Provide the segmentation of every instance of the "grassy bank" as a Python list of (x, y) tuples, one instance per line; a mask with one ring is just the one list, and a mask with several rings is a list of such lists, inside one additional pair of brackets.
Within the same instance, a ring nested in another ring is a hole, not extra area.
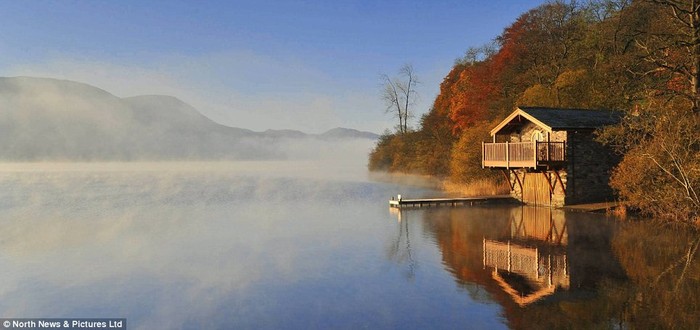
[(470, 183), (458, 183), (448, 180), (441, 181), (441, 189), (449, 193), (465, 197), (499, 195), (506, 195), (510, 193), (510, 190), (507, 183), (503, 182), (498, 183), (487, 179), (483, 179), (479, 180), (475, 180)]
[(428, 175), (383, 172), (375, 171), (371, 171), (369, 176), (372, 180), (413, 186), (443, 191), (446, 194), (452, 196), (467, 197), (480, 196), (503, 195), (509, 194), (510, 190), (507, 183), (503, 182), (498, 182), (488, 179), (482, 179), (474, 180), (469, 183), (459, 183), (446, 179)]

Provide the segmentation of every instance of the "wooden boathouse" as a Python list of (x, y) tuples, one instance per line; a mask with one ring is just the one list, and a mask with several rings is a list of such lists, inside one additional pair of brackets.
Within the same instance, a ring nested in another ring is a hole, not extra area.
[(621, 112), (605, 110), (567, 109), (535, 107), (519, 107), (489, 132), (493, 141), (482, 144), (482, 167), (501, 170), (509, 181), (512, 196), (526, 204), (556, 206), (605, 201), (612, 201), (613, 192), (609, 185), (610, 171), (620, 160), (611, 150), (595, 140), (594, 131), (599, 128), (619, 123), (622, 117)]

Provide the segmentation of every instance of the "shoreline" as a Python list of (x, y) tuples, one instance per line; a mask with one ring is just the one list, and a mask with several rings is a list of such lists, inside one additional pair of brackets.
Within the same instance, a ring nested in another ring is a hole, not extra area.
[[(370, 178), (379, 181), (416, 186), (433, 189), (444, 193), (446, 197), (461, 197), (492, 196), (507, 195), (511, 193), (506, 183), (497, 184), (487, 179), (476, 180), (470, 184), (456, 183), (450, 180), (427, 175), (370, 171)], [(617, 201), (612, 202), (587, 203), (570, 205), (558, 208), (566, 211), (590, 213), (604, 213), (614, 217), (618, 220), (626, 220), (631, 218), (642, 220), (654, 221), (654, 218), (644, 217), (635, 212), (630, 212), (623, 202)]]
[(452, 181), (448, 179), (428, 175), (404, 173), (396, 173), (380, 171), (370, 171), (368, 175), (370, 179), (381, 182), (385, 182), (408, 185), (423, 188), (433, 189), (445, 193), (447, 197), (463, 197), (486, 196), (495, 196), (509, 194), (509, 190), (506, 183), (496, 184), (489, 180), (484, 179), (478, 180), (468, 184), (458, 183)]

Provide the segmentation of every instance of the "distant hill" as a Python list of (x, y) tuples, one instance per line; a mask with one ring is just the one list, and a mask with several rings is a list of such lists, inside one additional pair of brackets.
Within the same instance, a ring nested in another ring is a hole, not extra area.
[(270, 129), (263, 132), (261, 134), (267, 137), (290, 139), (295, 139), (314, 138), (328, 141), (332, 140), (355, 139), (366, 139), (375, 140), (379, 138), (379, 135), (370, 132), (355, 130), (357, 129), (341, 128), (341, 127), (332, 129), (320, 134), (310, 134), (295, 130), (274, 130)]
[(96, 87), (77, 82), (45, 78), (19, 77), (0, 77), (0, 160), (136, 160), (165, 159), (262, 159), (285, 158), (284, 148), (276, 144), (287, 139), (325, 139), (332, 136), (339, 136), (346, 139), (373, 138), (371, 134), (357, 134), (355, 130), (345, 129), (335, 129), (319, 135), (311, 135), (291, 130), (271, 130), (260, 132), (225, 126), (214, 122), (189, 105), (172, 96), (150, 95), (120, 98)]
[(379, 138), (379, 135), (369, 132), (364, 131), (360, 131), (355, 129), (343, 128), (339, 127), (330, 130), (324, 133), (318, 135), (318, 137), (328, 140), (335, 139), (346, 139), (350, 138), (355, 139), (372, 139), (374, 140)]

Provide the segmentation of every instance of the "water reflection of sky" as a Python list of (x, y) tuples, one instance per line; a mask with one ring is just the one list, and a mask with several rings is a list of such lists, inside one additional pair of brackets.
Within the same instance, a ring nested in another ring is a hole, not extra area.
[(407, 277), (402, 264), (387, 256), (387, 247), (396, 227), (385, 201), (400, 188), (394, 184), (369, 182), (365, 177), (350, 175), (336, 179), (308, 177), (298, 162), (275, 175), (256, 175), (256, 170), (238, 165), (232, 170), (197, 170), (141, 171), (137, 169), (103, 168), (80, 171), (69, 170), (11, 169), (0, 173), (5, 188), (2, 192), (3, 207), (0, 216), (0, 267), (4, 270), (0, 288), (0, 315), (15, 317), (127, 317), (131, 328), (253, 327), (257, 328), (356, 327), (451, 327), (458, 324), (499, 325), (498, 306), (488, 301), (476, 303), (455, 288), (451, 275), (443, 271), (438, 249), (427, 238), (412, 232), (418, 265), (414, 276)]
[[(365, 173), (349, 165), (336, 164), (330, 169), (306, 162), (279, 163), (253, 162), (244, 164), (161, 164), (144, 166), (92, 165), (76, 171), (69, 165), (54, 166), (6, 167), (0, 174), (4, 189), (0, 191), (0, 315), (7, 317), (128, 317), (130, 328), (490, 328), (548, 326), (609, 327), (613, 324), (638, 325), (639, 320), (662, 327), (670, 324), (661, 315), (672, 315), (679, 324), (692, 324), (698, 281), (698, 264), (694, 261), (680, 286), (673, 276), (663, 277), (664, 281), (651, 282), (690, 244), (693, 235), (665, 233), (632, 223), (619, 224), (598, 215), (506, 206), (441, 208), (389, 211), (386, 200), (399, 192), (407, 196), (430, 195), (436, 192), (368, 180)], [(506, 268), (487, 260), (486, 241), (537, 252), (537, 274)], [(660, 289), (645, 291), (629, 284), (638, 283), (645, 288), (661, 283), (669, 296), (647, 301), (645, 295), (656, 296)], [(652, 237), (663, 249), (649, 250), (643, 238)], [(550, 260), (564, 259), (564, 273)], [(551, 290), (531, 300), (537, 290)], [(684, 306), (690, 307), (665, 310), (665, 305)], [(672, 249), (673, 240), (685, 242)]]

